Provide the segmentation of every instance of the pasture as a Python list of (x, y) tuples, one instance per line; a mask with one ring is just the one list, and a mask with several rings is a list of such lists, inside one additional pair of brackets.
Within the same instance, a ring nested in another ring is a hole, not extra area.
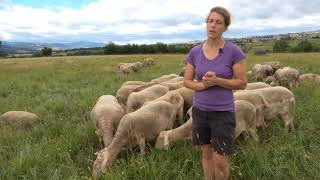
[[(130, 80), (148, 81), (166, 74), (179, 73), (179, 65), (186, 55), (179, 54), (177, 55), (128, 55), (61, 57), (13, 59), (0, 59), (0, 114), (12, 110), (24, 110), (35, 113), (40, 117), (40, 121), (31, 127), (22, 129), (12, 127), (0, 121), (0, 179), (87, 179), (91, 177), (92, 164), (96, 157), (94, 153), (101, 149), (95, 129), (90, 117), (90, 112), (98, 97), (105, 94), (110, 94), (114, 95), (123, 82)], [(312, 84), (303, 84), (293, 90), (296, 98), (296, 104), (293, 115), (295, 128), (293, 132), (285, 131), (283, 122), (278, 119), (267, 120), (267, 129), (258, 129), (259, 143), (241, 137), (236, 140), (237, 147), (236, 152), (231, 158), (231, 179), (320, 179), (320, 87)], [(139, 157), (139, 151), (137, 147), (132, 150), (124, 149), (118, 157), (110, 171), (104, 175), (104, 179), (118, 180), (137, 179), (141, 180), (162, 179), (202, 179), (202, 170), (200, 158), (200, 150), (192, 145), (190, 141), (185, 141), (177, 144), (166, 151), (153, 148), (155, 142), (148, 142), (147, 147), (147, 156), (143, 159)], [(279, 60), (283, 65), (293, 67), (299, 70), (301, 74), (310, 72), (320, 74), (320, 53), (280, 53), (261, 56), (254, 56), (250, 54), (246, 58), (248, 70), (256, 63), (274, 60)], [(142, 61), (146, 57), (153, 57), (157, 63), (153, 66), (143, 69), (141, 73), (126, 75), (115, 73), (117, 63)]]

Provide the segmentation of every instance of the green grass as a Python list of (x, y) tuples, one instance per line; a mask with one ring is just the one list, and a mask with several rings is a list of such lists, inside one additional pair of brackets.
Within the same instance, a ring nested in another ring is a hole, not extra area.
[[(94, 153), (101, 149), (89, 113), (98, 97), (105, 94), (114, 94), (122, 83), (128, 80), (138, 80), (147, 81), (165, 74), (179, 73), (179, 64), (185, 55), (121, 55), (117, 56), (93, 56), (21, 59), (0, 59), (0, 113), (12, 110), (25, 110), (36, 113), (40, 117), (40, 121), (31, 127), (23, 129), (15, 128), (0, 122), (0, 179), (88, 179), (91, 175), (92, 165), (95, 158)], [(241, 138), (236, 140), (237, 148), (236, 152), (231, 159), (231, 179), (320, 179), (320, 87), (309, 84), (305, 84), (293, 90), (296, 97), (296, 106), (293, 113), (295, 128), (295, 132), (285, 132), (283, 123), (278, 118), (267, 121), (268, 129), (258, 129), (260, 144)], [(197, 147), (193, 147), (189, 141), (177, 143), (168, 151), (157, 150), (153, 148), (154, 142), (148, 142), (147, 155), (144, 159), (140, 159), (138, 148), (131, 150), (123, 150), (118, 157), (110, 171), (104, 175), (104, 179), (146, 179), (202, 179), (202, 169), (200, 161), (200, 152)], [(320, 53), (296, 54), (280, 53), (263, 56), (254, 56), (248, 53), (247, 66), (249, 70), (254, 64), (270, 60), (277, 60), (285, 65), (297, 68), (302, 73), (312, 72), (320, 74)], [(132, 62), (139, 61), (147, 57), (153, 57), (157, 62), (155, 66), (145, 69), (140, 73), (129, 75), (115, 73), (116, 63), (121, 62)]]

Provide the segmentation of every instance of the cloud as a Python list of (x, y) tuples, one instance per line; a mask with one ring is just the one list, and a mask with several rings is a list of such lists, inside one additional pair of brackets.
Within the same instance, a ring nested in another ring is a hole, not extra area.
[[(70, 7), (53, 7), (55, 10), (43, 8), (33, 8), (29, 6), (23, 6), (14, 4), (8, 0), (0, 0), (0, 39), (15, 41), (61, 41), (86, 40), (105, 42), (111, 41), (118, 42), (142, 42), (167, 41), (197, 40), (205, 38), (205, 27), (204, 20), (210, 9), (210, 8), (218, 5), (226, 7), (232, 14), (232, 23), (228, 31), (225, 35), (228, 37), (241, 37), (250, 34), (255, 34), (281, 32), (300, 30), (304, 31), (316, 28), (320, 29), (318, 23), (320, 20), (320, 14), (317, 7), (320, 7), (320, 1), (312, 1), (305, 3), (301, 0), (265, 0), (262, 5), (260, 1), (243, 0), (241, 1), (226, 1), (220, 2), (209, 0), (188, 1), (174, 0), (137, 0), (133, 1), (129, 0), (119, 0), (115, 1), (111, 4), (109, 0), (104, 0), (94, 1), (80, 8), (74, 9)], [(26, 33), (29, 36), (21, 36)], [(195, 36), (191, 33), (197, 33)]]

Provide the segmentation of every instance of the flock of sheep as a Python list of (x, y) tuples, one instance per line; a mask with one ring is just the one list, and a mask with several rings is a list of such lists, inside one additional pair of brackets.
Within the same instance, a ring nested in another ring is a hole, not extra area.
[(149, 66), (154, 65), (154, 59), (152, 58), (146, 58), (148, 59), (144, 59), (142, 62), (126, 63), (119, 63), (118, 66), (118, 71), (125, 74), (131, 74), (129, 73), (139, 72), (141, 71), (143, 67), (145, 67)]
[[(168, 149), (170, 145), (180, 140), (187, 139), (191, 139), (192, 119), (191, 111), (193, 103), (194, 90), (184, 87), (184, 77), (174, 74), (170, 74), (151, 80), (150, 82), (134, 81), (126, 81), (117, 91), (116, 96), (110, 95), (102, 95), (97, 101), (91, 112), (91, 118), (96, 128), (96, 132), (104, 148), (97, 153), (97, 157), (93, 166), (93, 175), (99, 172), (103, 172), (110, 168), (113, 162), (124, 146), (139, 145), (142, 157), (145, 155), (145, 140), (157, 139), (155, 147), (159, 149)], [(320, 84), (320, 76), (312, 73), (300, 75), (298, 70), (290, 67), (281, 68), (281, 64), (276, 61), (272, 61), (261, 64), (255, 64), (252, 70), (246, 73), (253, 76), (258, 81), (264, 81), (248, 83), (246, 89), (234, 92), (236, 117), (236, 137), (245, 132), (257, 142), (259, 138), (255, 130), (260, 127), (266, 128), (265, 119), (278, 117), (283, 120), (286, 128), (295, 129), (291, 115), (295, 102), (295, 98), (291, 90), (301, 82), (306, 81), (310, 81)], [(9, 123), (17, 125), (26, 124), (32, 124), (38, 117), (34, 114), (22, 111), (9, 111), (0, 116), (0, 118)], [(143, 65), (136, 63), (125, 64), (121, 62), (118, 66), (120, 71), (124, 73), (137, 72), (136, 67), (141, 68), (153, 64), (154, 60), (150, 58), (144, 60)], [(188, 115), (189, 119), (185, 122), (184, 120)]]
[[(145, 155), (145, 140), (157, 139), (155, 147), (159, 149), (168, 149), (170, 145), (180, 140), (192, 138), (192, 119), (191, 110), (193, 102), (194, 91), (188, 88), (184, 87), (183, 77), (175, 74), (168, 74), (148, 82), (136, 81), (126, 81), (117, 91), (116, 96), (108, 95), (100, 96), (91, 112), (91, 116), (97, 130), (98, 135), (104, 148), (96, 153), (97, 157), (93, 166), (93, 173), (94, 177), (98, 172), (104, 172), (110, 168), (113, 162), (124, 146), (128, 146), (139, 145), (142, 157)], [(320, 84), (320, 76), (313, 74), (306, 74), (299, 76), (299, 72), (293, 68), (287, 67), (281, 68), (280, 62), (267, 62), (267, 63), (255, 65), (248, 75), (253, 75), (257, 80), (266, 82), (253, 82), (248, 84), (245, 90), (234, 91), (236, 118), (236, 138), (242, 133), (250, 136), (257, 142), (259, 138), (255, 130), (260, 127), (266, 128), (265, 119), (280, 118), (284, 122), (286, 129), (294, 129), (293, 119), (291, 113), (295, 104), (295, 98), (290, 89), (298, 85), (299, 81), (313, 81)], [(188, 120), (184, 122), (184, 116), (189, 116)]]

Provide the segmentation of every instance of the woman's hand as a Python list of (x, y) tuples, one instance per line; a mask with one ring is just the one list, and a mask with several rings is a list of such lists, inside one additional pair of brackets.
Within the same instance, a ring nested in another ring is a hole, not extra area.
[(208, 88), (213, 86), (216, 85), (217, 80), (217, 76), (216, 76), (215, 72), (209, 71), (203, 76), (202, 81), (204, 88)]

